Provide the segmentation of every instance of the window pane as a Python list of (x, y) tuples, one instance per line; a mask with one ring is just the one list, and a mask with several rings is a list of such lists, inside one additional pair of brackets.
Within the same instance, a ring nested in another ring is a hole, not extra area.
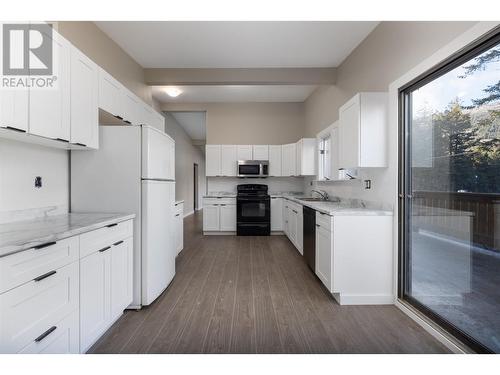
[(409, 241), (407, 254), (405, 294), (432, 311), (457, 328), (493, 351), (500, 352), (500, 46), (496, 45), (467, 62), (418, 89), (408, 93), (410, 117), (409, 122), (410, 151), (408, 180), (412, 196), (407, 224)]

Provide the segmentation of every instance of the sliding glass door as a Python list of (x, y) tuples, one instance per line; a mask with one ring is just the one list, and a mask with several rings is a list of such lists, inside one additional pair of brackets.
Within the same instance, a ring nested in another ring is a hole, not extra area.
[(402, 89), (400, 99), (401, 110), (400, 217), (400, 298), (411, 304), (474, 349), (481, 352), (500, 352), (500, 35), (496, 33), (484, 40)]

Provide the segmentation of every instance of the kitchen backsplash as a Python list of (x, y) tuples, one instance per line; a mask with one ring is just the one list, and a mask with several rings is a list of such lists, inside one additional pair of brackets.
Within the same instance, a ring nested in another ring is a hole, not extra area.
[(214, 192), (236, 192), (238, 184), (267, 184), (269, 192), (303, 192), (304, 188), (304, 178), (300, 177), (279, 177), (257, 178), (245, 178), (223, 177), (207, 177), (207, 193)]
[[(68, 180), (69, 176), (68, 151), (1, 139), (0, 144), (0, 222), (8, 222), (28, 219), (48, 215), (68, 212), (69, 192), (69, 185)], [(41, 187), (35, 187), (35, 181), (36, 177), (41, 177)]]

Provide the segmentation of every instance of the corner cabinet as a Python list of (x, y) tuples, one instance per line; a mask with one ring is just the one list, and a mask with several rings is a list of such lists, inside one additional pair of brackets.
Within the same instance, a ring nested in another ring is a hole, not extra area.
[(350, 168), (383, 167), (387, 167), (387, 144), (386, 140), (387, 134), (387, 93), (383, 92), (366, 92), (357, 94), (339, 109), (339, 146), (340, 150), (339, 155), (339, 168)]

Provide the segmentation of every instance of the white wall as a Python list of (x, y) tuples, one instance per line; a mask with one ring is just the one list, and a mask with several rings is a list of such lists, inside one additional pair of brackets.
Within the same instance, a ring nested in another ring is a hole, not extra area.
[[(40, 216), (47, 212), (52, 214), (67, 212), (69, 201), (69, 180), (68, 151), (50, 148), (8, 140), (0, 139), (0, 222), (5, 222), (25, 219), (36, 216)], [(35, 176), (42, 176), (42, 188), (34, 188)]]
[(178, 123), (173, 116), (165, 113), (166, 120), (165, 125), (165, 132), (171, 136), (175, 141), (175, 163), (176, 185), (176, 200), (184, 200), (184, 213), (187, 214), (193, 212), (194, 196), (194, 178), (193, 167), (194, 163), (198, 163), (198, 204), (200, 208), (203, 205), (201, 199), (206, 190), (205, 161), (205, 156), (204, 151), (198, 147), (194, 146), (191, 139), (182, 127)]
[(304, 188), (304, 178), (300, 177), (271, 177), (263, 179), (257, 178), (247, 178), (225, 177), (207, 177), (207, 189), (208, 193), (215, 192), (232, 192), (236, 193), (236, 188), (238, 184), (263, 184), (268, 185), (268, 190), (270, 193), (277, 192), (302, 192)]

